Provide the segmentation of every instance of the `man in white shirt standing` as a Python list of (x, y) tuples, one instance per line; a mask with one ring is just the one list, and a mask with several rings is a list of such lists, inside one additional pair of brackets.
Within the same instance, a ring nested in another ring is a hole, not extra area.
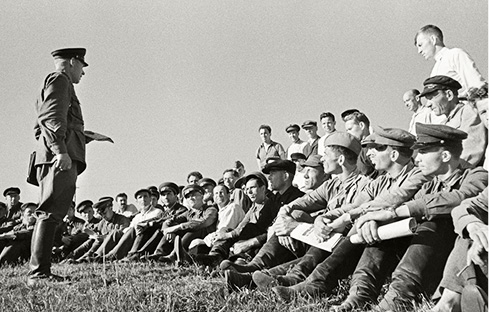
[(291, 155), (294, 153), (301, 153), (307, 156), (308, 155), (310, 154), (310, 150), (311, 148), (308, 142), (301, 140), (299, 136), (300, 128), (297, 124), (289, 124), (291, 125), (287, 126), (286, 131), (288, 133), (290, 140), (291, 138), (292, 143), (287, 149), (287, 159), (291, 161)]
[(469, 54), (460, 48), (446, 48), (443, 39), (443, 33), (437, 26), (431, 25), (424, 25), (417, 33), (415, 37), (415, 45), (419, 53), (426, 59), (431, 59), (435, 60), (435, 64), (429, 77), (440, 75), (447, 76), (459, 82), (462, 86), (458, 96), (465, 97), (468, 89), (472, 87), (479, 88), (484, 84), (486, 80), (482, 76), (475, 63)]
[(325, 139), (330, 135), (336, 131), (335, 126), (336, 126), (335, 115), (330, 112), (325, 112), (321, 113), (320, 118), (321, 125), (325, 133), (322, 137), (319, 138), (318, 145), (318, 155), (323, 156), (324, 156), (325, 147), (324, 144)]

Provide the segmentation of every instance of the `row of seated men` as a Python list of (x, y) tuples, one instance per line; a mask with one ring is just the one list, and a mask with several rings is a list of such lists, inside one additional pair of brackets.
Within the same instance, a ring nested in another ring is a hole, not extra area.
[[(417, 137), (402, 129), (374, 127), (374, 133), (363, 138), (348, 133), (335, 131), (324, 140), (324, 156), (312, 155), (303, 164), (298, 156), (294, 161), (270, 158), (259, 172), (253, 172), (236, 180), (239, 175), (233, 170), (226, 170), (219, 185), (209, 178), (202, 178), (180, 189), (175, 183), (163, 182), (158, 189), (140, 189), (134, 195), (138, 206), (137, 213), (124, 215), (113, 211), (113, 198), (103, 197), (95, 203), (84, 201), (72, 207), (59, 231), (54, 254), (66, 262), (141, 261), (149, 260), (167, 263), (193, 263), (220, 268), (231, 290), (260, 287), (271, 288), (280, 300), (288, 301), (299, 295), (330, 295), (340, 279), (352, 275), (350, 292), (346, 300), (333, 307), (333, 311), (348, 311), (372, 303), (385, 310), (394, 310), (420, 302), (422, 296), (430, 296), (438, 289), (442, 294), (434, 311), (444, 311), (446, 306), (460, 305), (464, 298), (487, 292), (487, 171), (470, 163), (474, 159), (465, 140), (474, 139), (472, 131), (463, 131), (465, 126), (462, 118), (459, 129), (446, 125), (416, 124)], [(313, 223), (316, 236), (325, 241), (335, 232), (347, 236), (330, 252), (291, 239), (290, 234), (300, 223)], [(410, 217), (415, 218), (418, 224), (414, 235), (382, 241), (377, 230), (378, 226)], [(457, 106), (453, 81), (442, 79), (428, 81), (422, 95), (431, 98), (447, 98), (448, 108)], [(361, 174), (362, 153), (379, 174)], [(297, 173), (297, 163), (301, 163), (304, 184), (301, 190), (292, 184)], [(387, 292), (378, 303), (381, 287), (389, 276), (392, 280)], [(355, 244), (347, 237), (358, 236), (362, 244)], [(482, 300), (467, 300), (472, 303), (487, 304)], [(74, 217), (75, 208), (83, 220)], [(357, 117), (363, 115), (357, 111), (350, 113)], [(413, 150), (417, 153), (413, 162)]]

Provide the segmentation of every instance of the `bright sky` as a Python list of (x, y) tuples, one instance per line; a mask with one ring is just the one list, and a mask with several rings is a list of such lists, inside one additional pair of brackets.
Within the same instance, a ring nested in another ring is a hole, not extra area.
[[(488, 64), (488, 0), (447, 1), (443, 0), (376, 1), (358, 0), (326, 1), (254, 0), (96, 1), (40, 1), (16, 0), (3, 3), (0, 18), (2, 56), (0, 66), (4, 73), (0, 78), (3, 111), (0, 124), (1, 191), (10, 185), (22, 188), (21, 201), (37, 201), (37, 188), (25, 182), (28, 158), (35, 145), (32, 128), (35, 120), (34, 103), (45, 76), (54, 69), (50, 52), (60, 47), (86, 47), (89, 66), (76, 91), (82, 105), (86, 129), (109, 135), (116, 143), (94, 142), (87, 146), (87, 169), (78, 179), (77, 201), (126, 192), (132, 201), (136, 189), (170, 180), (183, 185), (188, 172), (198, 170), (215, 180), (239, 158), (248, 172), (257, 170), (255, 155), (260, 142), (258, 127), (265, 122), (272, 127), (272, 138), (287, 147), (290, 143), (284, 128), (291, 123), (301, 123), (308, 119), (317, 120), (321, 112), (331, 111), (338, 117), (343, 110), (355, 107), (365, 112), (375, 125), (407, 128), (410, 114), (402, 104), (402, 93), (411, 88), (421, 89), (423, 80), (429, 76), (433, 62), (422, 59), (414, 45), (414, 35), (421, 26), (434, 23), (443, 30), (447, 47), (460, 47), (468, 51), (486, 79)], [(343, 130), (343, 122), (338, 122), (338, 129)]]

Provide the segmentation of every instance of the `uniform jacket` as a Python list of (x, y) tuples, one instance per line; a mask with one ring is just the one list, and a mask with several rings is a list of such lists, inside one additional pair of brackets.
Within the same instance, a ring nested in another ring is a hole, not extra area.
[(78, 175), (86, 169), (85, 156), (85, 149), (86, 139), (84, 133), (84, 123), (80, 105), (71, 80), (65, 72), (55, 72), (48, 75), (45, 79), (43, 87), (36, 103), (37, 119), (34, 129), (37, 142), (35, 165), (50, 164), (54, 163), (56, 154), (68, 153), (72, 160), (78, 162)]

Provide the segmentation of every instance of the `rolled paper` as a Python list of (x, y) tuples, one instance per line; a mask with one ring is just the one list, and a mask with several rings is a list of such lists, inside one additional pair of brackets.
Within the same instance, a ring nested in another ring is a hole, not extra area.
[[(413, 235), (417, 228), (417, 223), (414, 218), (410, 217), (405, 219), (388, 224), (378, 227), (377, 231), (379, 236), (381, 240), (386, 240)], [(360, 238), (359, 234), (355, 234), (350, 237), (350, 241), (354, 244), (366, 243)]]

